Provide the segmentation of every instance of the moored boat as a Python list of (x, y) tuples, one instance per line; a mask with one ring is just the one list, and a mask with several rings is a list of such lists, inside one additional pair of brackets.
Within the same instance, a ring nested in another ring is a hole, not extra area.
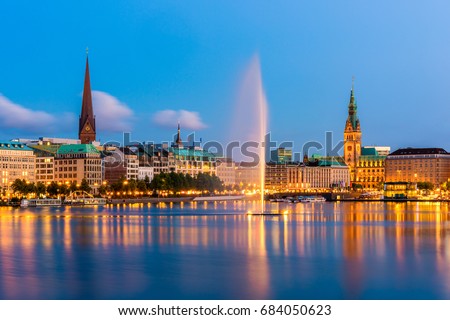
[(77, 192), (73, 192), (64, 200), (63, 205), (75, 206), (96, 205), (100, 205), (100, 206), (108, 204), (107, 203), (107, 199), (103, 198), (97, 198), (90, 194), (84, 191), (75, 191)]
[(20, 206), (24, 208), (29, 207), (40, 207), (57, 206), (61, 206), (62, 202), (61, 203), (61, 199), (52, 199), (46, 198), (44, 199), (22, 199), (20, 205)]
[(104, 198), (76, 198), (72, 199), (66, 199), (63, 204), (66, 205), (76, 206), (95, 205), (105, 205), (107, 204), (107, 200)]
[(322, 196), (306, 196), (308, 197), (303, 197), (300, 201), (303, 203), (309, 203), (322, 202), (326, 202), (326, 199)]

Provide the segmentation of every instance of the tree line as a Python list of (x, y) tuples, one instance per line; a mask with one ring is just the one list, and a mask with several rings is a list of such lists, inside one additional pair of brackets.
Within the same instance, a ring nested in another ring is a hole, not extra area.
[(118, 181), (109, 185), (102, 185), (99, 190), (102, 195), (108, 192), (116, 193), (130, 193), (141, 192), (146, 193), (150, 192), (154, 195), (164, 192), (170, 192), (174, 194), (180, 193), (184, 191), (193, 190), (201, 192), (207, 192), (212, 193), (216, 191), (223, 191), (224, 189), (223, 183), (217, 176), (204, 173), (199, 173), (195, 178), (189, 174), (171, 172), (169, 173), (162, 173), (155, 175), (151, 182), (148, 177), (142, 180), (126, 180), (124, 177)]
[[(112, 196), (124, 194), (133, 195), (137, 192), (141, 193), (157, 195), (164, 192), (172, 193), (176, 195), (184, 191), (192, 190), (204, 193), (220, 192), (224, 190), (223, 182), (215, 175), (200, 173), (194, 177), (188, 174), (171, 172), (169, 173), (162, 173), (155, 175), (151, 182), (148, 177), (142, 180), (128, 180), (124, 177), (113, 183), (100, 185), (97, 192), (101, 195), (106, 195), (110, 192)], [(21, 179), (16, 179), (11, 186), (14, 193), (23, 196), (28, 196), (33, 194), (37, 197), (45, 197), (43, 196), (53, 197), (69, 195), (71, 192), (80, 191), (92, 192), (92, 189), (85, 178), (79, 185), (74, 182), (67, 184), (58, 183), (53, 181), (49, 184), (29, 182)]]
[(86, 179), (83, 179), (80, 185), (75, 182), (68, 184), (64, 184), (53, 181), (47, 185), (41, 182), (33, 183), (35, 182), (28, 182), (23, 179), (17, 179), (10, 185), (14, 193), (24, 196), (27, 196), (34, 193), (38, 197), (42, 197), (47, 195), (51, 197), (56, 197), (60, 195), (68, 195), (72, 192), (78, 191), (82, 191), (91, 192), (92, 189), (89, 185)]

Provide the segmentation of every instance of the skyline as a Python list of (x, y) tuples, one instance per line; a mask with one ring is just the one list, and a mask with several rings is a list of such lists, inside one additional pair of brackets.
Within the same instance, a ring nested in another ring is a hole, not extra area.
[[(2, 10), (7, 13), (0, 24), (7, 49), (0, 52), (0, 63), (4, 76), (0, 80), (1, 139), (59, 136), (75, 139), (83, 86), (85, 49), (88, 45), (95, 114), (98, 122), (98, 135), (101, 141), (116, 139), (121, 131), (130, 132), (134, 141), (168, 141), (176, 133), (176, 121), (180, 119), (184, 138), (197, 127), (196, 137), (225, 142), (232, 122), (230, 111), (235, 107), (242, 78), (255, 52), (260, 56), (263, 81), (269, 107), (269, 130), (276, 141), (294, 141), (294, 150), (298, 151), (306, 140), (324, 142), (325, 132), (332, 131), (336, 140), (341, 140), (346, 118), (352, 76), (356, 77), (355, 92), (361, 124), (363, 145), (388, 145), (394, 150), (401, 147), (442, 147), (449, 150), (447, 122), (450, 95), (445, 85), (450, 82), (449, 46), (444, 41), (448, 23), (444, 14), (450, 6), (442, 0), (420, 5), (408, 2), (367, 4), (349, 1), (338, 4), (326, 2), (312, 4), (292, 2), (285, 5), (260, 4), (256, 9), (253, 2), (242, 4), (194, 2), (205, 9), (198, 13), (194, 6), (172, 2), (158, 2), (150, 4), (142, 2), (107, 4), (102, 1), (89, 5), (83, 0), (75, 7), (50, 1), (40, 4), (24, 2), (1, 4)], [(20, 23), (11, 28), (13, 20), (27, 21), (29, 28), (24, 28)], [(191, 121), (184, 121), (179, 117), (188, 117)], [(49, 27), (54, 21), (58, 27)]]

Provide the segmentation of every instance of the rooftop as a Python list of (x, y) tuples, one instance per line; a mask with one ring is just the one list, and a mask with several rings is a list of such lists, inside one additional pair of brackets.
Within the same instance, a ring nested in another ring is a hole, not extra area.
[(442, 148), (402, 148), (397, 150), (390, 154), (391, 155), (415, 155), (434, 154), (448, 154), (448, 152)]
[(32, 151), (31, 149), (24, 144), (19, 142), (5, 141), (0, 141), (0, 150), (9, 150), (28, 151)]
[(53, 155), (55, 155), (58, 151), (61, 146), (62, 145), (31, 145), (30, 148), (34, 150), (33, 151), (41, 153), (45, 153)]
[(177, 155), (181, 156), (185, 156), (204, 157), (214, 157), (215, 159), (215, 155), (209, 152), (202, 150), (195, 149), (189, 148), (169, 148), (169, 151), (173, 153), (176, 157)]
[(91, 144), (69, 144), (67, 145), (62, 145), (57, 152), (58, 155), (69, 154), (84, 154), (88, 153), (95, 154), (100, 154), (96, 147)]

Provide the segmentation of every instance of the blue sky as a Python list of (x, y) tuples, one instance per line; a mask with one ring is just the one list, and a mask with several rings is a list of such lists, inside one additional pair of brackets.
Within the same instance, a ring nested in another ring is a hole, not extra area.
[(94, 108), (101, 131), (97, 134), (102, 141), (119, 139), (122, 131), (129, 131), (137, 141), (154, 141), (169, 140), (176, 129), (176, 119), (181, 118), (184, 135), (196, 130), (196, 136), (208, 140), (226, 141), (230, 131), (240, 131), (231, 125), (242, 79), (255, 53), (259, 55), (264, 86), (269, 107), (269, 126), (273, 139), (280, 141), (293, 141), (297, 150), (308, 140), (323, 142), (326, 131), (333, 131), (337, 140), (342, 138), (352, 77), (355, 76), (355, 90), (365, 145), (390, 145), (393, 149), (406, 146), (450, 148), (448, 120), (450, 116), (450, 23), (448, 16), (450, 5), (449, 1), (366, 1), (362, 0), (348, 1), (147, 1), (143, 0), (91, 1), (15, 1), (2, 1), (0, 5), (0, 31), (2, 46), (0, 53), (0, 140), (18, 137), (59, 136), (76, 138), (78, 115), (80, 111), (85, 62), (85, 49), (88, 45), (92, 88), (95, 92)]

